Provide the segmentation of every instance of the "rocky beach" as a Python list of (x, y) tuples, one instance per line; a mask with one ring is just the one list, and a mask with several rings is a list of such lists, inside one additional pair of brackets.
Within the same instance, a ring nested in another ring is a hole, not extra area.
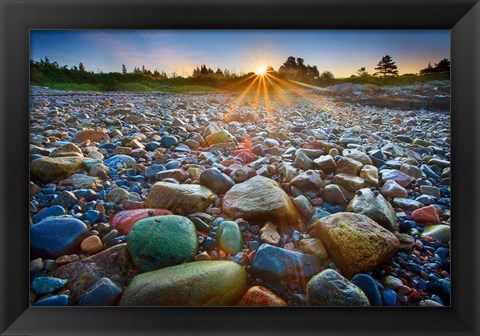
[(275, 95), (245, 95), (235, 92), (189, 93), (185, 94), (58, 91), (32, 86), (30, 94), (30, 304), (37, 306), (450, 306), (450, 142), (449, 81), (438, 81), (391, 89), (380, 88), (373, 85), (343, 85), (320, 90), (302, 88)]

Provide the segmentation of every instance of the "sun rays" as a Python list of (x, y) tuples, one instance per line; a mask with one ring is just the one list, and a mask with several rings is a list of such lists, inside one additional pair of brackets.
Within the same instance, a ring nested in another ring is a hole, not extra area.
[(325, 102), (324, 98), (314, 92), (312, 89), (318, 89), (320, 92), (322, 89), (308, 84), (280, 78), (276, 74), (271, 68), (262, 65), (258, 68), (256, 73), (253, 73), (239, 80), (224, 87), (224, 91), (239, 92), (229, 109), (229, 113), (236, 113), (243, 105), (250, 104), (256, 105), (265, 109), (267, 115), (272, 115), (274, 103), (285, 106), (291, 106), (295, 98), (300, 98), (308, 101), (318, 106), (323, 106)]

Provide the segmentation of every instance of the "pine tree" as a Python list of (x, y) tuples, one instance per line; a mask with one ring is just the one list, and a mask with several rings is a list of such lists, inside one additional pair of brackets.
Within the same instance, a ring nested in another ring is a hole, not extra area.
[(123, 75), (127, 74), (127, 70), (125, 65), (123, 63), (122, 66), (122, 73)]
[(398, 75), (397, 65), (396, 65), (391, 56), (387, 55), (385, 55), (380, 61), (375, 69), (375, 70), (379, 70), (374, 74), (383, 74), (384, 77), (388, 75), (394, 75), (394, 76)]
[(79, 69), (81, 72), (85, 72), (85, 68), (82, 62), (80, 62), (79, 65)]

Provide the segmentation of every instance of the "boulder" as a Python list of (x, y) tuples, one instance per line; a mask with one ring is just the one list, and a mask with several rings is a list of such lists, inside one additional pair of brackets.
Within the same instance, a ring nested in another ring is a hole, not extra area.
[(67, 177), (74, 173), (85, 169), (83, 162), (85, 159), (82, 157), (74, 156), (72, 157), (44, 157), (33, 160), (30, 164), (30, 169), (31, 173), (39, 178), (44, 182), (50, 182)]
[(355, 274), (367, 272), (382, 264), (390, 258), (400, 247), (400, 243), (394, 234), (384, 228), (366, 216), (359, 214), (344, 212), (340, 212), (317, 220), (310, 231), (311, 236), (321, 239), (330, 257), (340, 269), (343, 275), (349, 278), (353, 277)]
[(261, 176), (256, 176), (232, 187), (225, 195), (223, 199), (222, 206), (223, 211), (232, 218), (257, 219), (274, 220), (277, 225), (296, 225), (299, 217), (297, 210), (287, 194), (281, 188), (278, 183), (268, 178)]
[(189, 263), (173, 266), (158, 270), (137, 275), (126, 289), (120, 302), (120, 306), (227, 306), (236, 304), (246, 292), (247, 278), (245, 270), (239, 265), (230, 261), (197, 261)]
[(87, 226), (80, 220), (73, 218), (47, 218), (31, 226), (30, 229), (30, 252), (33, 258), (39, 257), (55, 259), (62, 255), (75, 253), (78, 252), (82, 240), (89, 235)]
[(197, 212), (202, 212), (215, 200), (216, 196), (213, 192), (204, 186), (193, 184), (190, 185), (186, 184), (181, 185), (179, 184), (163, 182), (157, 182), (151, 187), (147, 197), (145, 200), (145, 206), (149, 208), (160, 208), (183, 214), (189, 214)]
[(370, 306), (369, 300), (363, 291), (358, 287), (349, 281), (337, 272), (331, 269), (326, 269), (312, 278), (308, 283), (307, 290), (307, 304), (310, 306)]

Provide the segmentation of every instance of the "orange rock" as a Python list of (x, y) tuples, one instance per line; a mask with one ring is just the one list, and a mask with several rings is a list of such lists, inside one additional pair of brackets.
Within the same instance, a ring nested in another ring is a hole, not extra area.
[(262, 286), (254, 286), (249, 289), (244, 295), (237, 305), (242, 306), (287, 306), (287, 304), (284, 300), (268, 289)]
[(433, 224), (437, 224), (441, 222), (436, 209), (434, 206), (426, 206), (428, 207), (423, 207), (412, 212), (411, 217), (417, 222), (422, 223)]
[(75, 134), (74, 139), (75, 143), (80, 143), (84, 142), (88, 140), (92, 142), (99, 142), (106, 141), (110, 139), (106, 132), (102, 130), (88, 129), (87, 130), (81, 131)]
[(94, 235), (93, 235), (84, 239), (81, 243), (81, 249), (82, 251), (90, 254), (94, 254), (101, 251), (103, 248), (103, 244), (101, 240), (98, 236)]
[(169, 211), (164, 209), (138, 209), (134, 210), (127, 210), (119, 212), (112, 217), (110, 221), (111, 226), (116, 229), (123, 234), (128, 234), (133, 224), (142, 219), (155, 216), (169, 215), (173, 214)]

